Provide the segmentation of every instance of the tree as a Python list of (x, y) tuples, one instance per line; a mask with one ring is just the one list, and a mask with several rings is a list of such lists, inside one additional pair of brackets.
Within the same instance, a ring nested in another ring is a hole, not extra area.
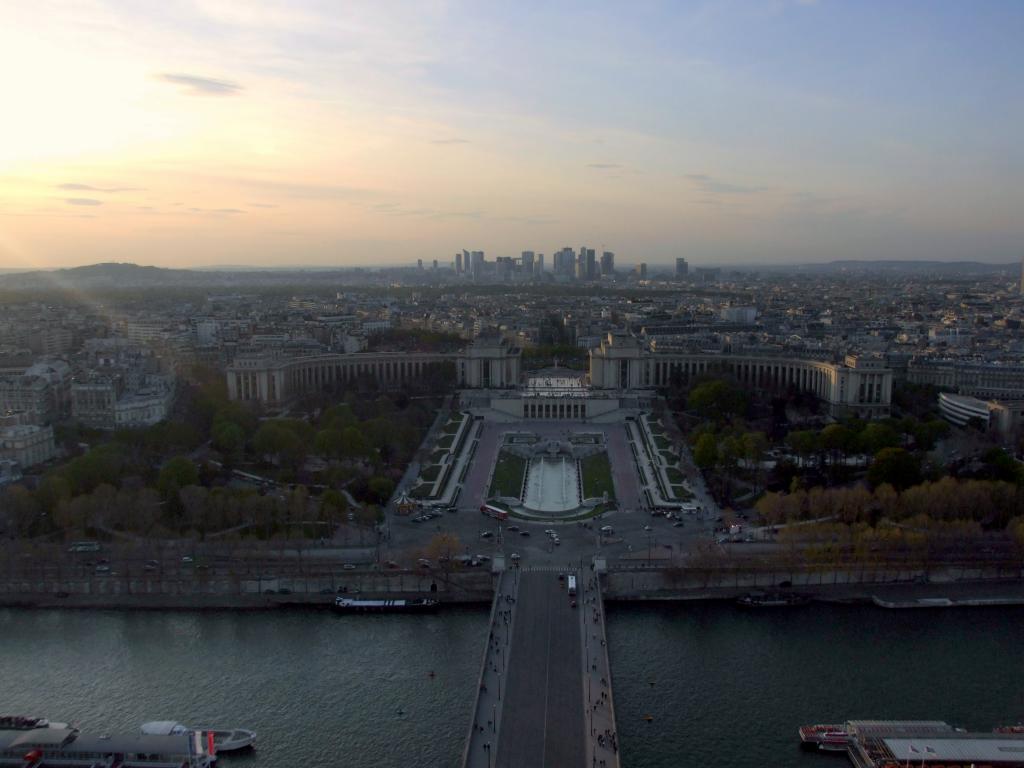
[(445, 532), (441, 532), (432, 537), (425, 550), (426, 556), (430, 559), (441, 564), (443, 568), (447, 569), (451, 567), (452, 559), (460, 552), (461, 546), (461, 542), (456, 534)]
[(245, 433), (242, 427), (232, 421), (221, 421), (214, 424), (212, 431), (212, 445), (229, 460), (237, 459), (241, 454), (245, 445)]
[(695, 464), (702, 469), (712, 469), (717, 463), (719, 458), (718, 449), (718, 442), (713, 433), (704, 433), (698, 439), (693, 451), (693, 456)]
[(918, 458), (904, 449), (891, 447), (882, 449), (876, 454), (868, 472), (868, 481), (874, 488), (887, 483), (900, 490), (907, 488), (920, 482), (920, 463)]
[(373, 501), (380, 504), (386, 503), (395, 489), (395, 482), (387, 477), (379, 476), (374, 476), (368, 481), (367, 488), (367, 495)]
[(191, 485), (197, 485), (199, 481), (199, 472), (197, 466), (186, 456), (177, 456), (167, 461), (160, 470), (157, 483), (157, 488), (166, 499), (176, 496), (179, 490)]
[(915, 442), (918, 448), (925, 451), (929, 451), (933, 449), (938, 441), (946, 437), (950, 431), (950, 427), (948, 423), (940, 419), (933, 419), (928, 421), (916, 424), (913, 434)]
[(835, 464), (841, 462), (854, 447), (855, 435), (849, 428), (840, 424), (830, 424), (821, 432), (821, 440), (822, 446), (830, 455), (830, 463)]
[(687, 400), (687, 407), (705, 418), (718, 422), (724, 421), (733, 416), (740, 416), (745, 412), (747, 404), (746, 394), (737, 386), (723, 379), (714, 379), (697, 385), (691, 391)]
[(865, 452), (875, 456), (881, 449), (896, 447), (899, 443), (899, 434), (890, 426), (880, 422), (872, 422), (866, 426), (859, 436), (859, 442)]
[(821, 441), (819, 433), (811, 430), (805, 430), (790, 432), (786, 437), (786, 444), (801, 457), (802, 461), (805, 462), (815, 455), (819, 453), (821, 449)]

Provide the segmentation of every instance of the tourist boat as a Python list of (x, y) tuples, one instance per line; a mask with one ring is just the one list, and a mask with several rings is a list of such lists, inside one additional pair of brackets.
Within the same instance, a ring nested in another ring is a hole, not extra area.
[(850, 737), (845, 726), (840, 724), (816, 724), (801, 726), (798, 731), (801, 741), (801, 746), (808, 749), (820, 749), (824, 751), (833, 751), (844, 750), (849, 746)]
[(808, 602), (808, 598), (804, 596), (790, 593), (768, 593), (758, 592), (745, 594), (736, 600), (737, 604), (744, 607), (782, 607), (803, 605)]
[(60, 766), (64, 768), (171, 768), (213, 768), (217, 759), (208, 739), (204, 741), (202, 734), (196, 731), (186, 731), (163, 735), (152, 735), (141, 733), (92, 735), (80, 732), (77, 728), (57, 728), (51, 723), (45, 727), (0, 730), (0, 766), (24, 766), (28, 768), (42, 768), (46, 766)]
[(58, 729), (69, 728), (68, 724), (64, 723), (53, 722), (45, 718), (32, 717), (28, 716), (16, 716), (0, 715), (0, 730), (30, 730), (38, 728), (53, 728)]
[(232, 729), (222, 729), (186, 726), (174, 721), (154, 721), (145, 723), (141, 727), (141, 732), (146, 735), (169, 735), (193, 732), (206, 734), (207, 742), (209, 746), (209, 737), (212, 733), (212, 754), (243, 750), (253, 746), (256, 738), (256, 733), (251, 730), (238, 728)]
[(336, 597), (334, 604), (334, 610), (345, 613), (356, 612), (429, 612), (437, 609), (439, 604), (437, 600), (423, 598), (383, 600), (356, 599), (344, 597)]
[(1001, 734), (1016, 735), (1024, 734), (1024, 723), (1019, 723), (1016, 725), (1010, 725), (1000, 726), (993, 728), (993, 733)]

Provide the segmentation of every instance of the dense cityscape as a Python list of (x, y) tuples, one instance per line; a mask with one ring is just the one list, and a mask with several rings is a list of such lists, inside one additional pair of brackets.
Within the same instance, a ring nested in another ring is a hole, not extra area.
[(739, 768), (1024, 768), (1024, 221), (1020, 208), (1024, 6), (996, 1), (678, 0), (668, 3), (322, 2), (318, 0), (193, 0), (156, 4), (43, 0), (0, 5), (0, 66), (7, 74), (0, 134), (0, 768), (675, 768), (706, 765)]

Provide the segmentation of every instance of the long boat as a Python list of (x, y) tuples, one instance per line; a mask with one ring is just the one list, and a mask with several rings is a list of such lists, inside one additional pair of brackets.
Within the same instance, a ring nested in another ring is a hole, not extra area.
[(336, 597), (333, 607), (335, 611), (346, 613), (371, 612), (428, 612), (436, 610), (439, 604), (437, 600), (423, 598), (407, 599), (374, 600), (366, 599), (358, 599), (343, 597)]
[(736, 603), (743, 607), (761, 608), (786, 607), (805, 605), (810, 599), (802, 595), (791, 593), (765, 592), (753, 592), (736, 599)]
[(96, 766), (124, 768), (213, 768), (216, 759), (200, 732), (193, 731), (167, 735), (127, 734), (109, 734), (91, 735), (82, 733), (76, 728), (56, 728), (51, 725), (45, 727), (0, 730), (0, 766), (7, 768), (95, 768)]
[(0, 715), (0, 731), (7, 730), (31, 730), (37, 728), (67, 728), (68, 724), (53, 722), (46, 718), (27, 716)]

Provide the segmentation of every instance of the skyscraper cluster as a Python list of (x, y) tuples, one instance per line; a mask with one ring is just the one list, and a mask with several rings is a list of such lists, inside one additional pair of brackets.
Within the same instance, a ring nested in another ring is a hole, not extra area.
[[(465, 276), (474, 280), (491, 277), (501, 280), (517, 278), (522, 279), (542, 278), (546, 275), (544, 254), (528, 250), (522, 252), (519, 257), (497, 257), (494, 262), (487, 262), (482, 251), (472, 251), (464, 250), (455, 254), (453, 266), (456, 276)], [(567, 246), (553, 253), (551, 275), (557, 280), (586, 282), (615, 275), (615, 254), (610, 251), (603, 251), (598, 259), (596, 249), (583, 246), (577, 251)]]

